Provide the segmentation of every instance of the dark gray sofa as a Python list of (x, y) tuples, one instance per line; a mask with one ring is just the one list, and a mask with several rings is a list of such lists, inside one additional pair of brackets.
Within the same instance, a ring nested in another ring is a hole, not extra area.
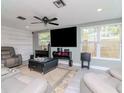
[(5, 67), (14, 67), (22, 64), (22, 58), (21, 54), (17, 54), (16, 56), (15, 51), (13, 47), (3, 46), (1, 48), (1, 63), (4, 64)]

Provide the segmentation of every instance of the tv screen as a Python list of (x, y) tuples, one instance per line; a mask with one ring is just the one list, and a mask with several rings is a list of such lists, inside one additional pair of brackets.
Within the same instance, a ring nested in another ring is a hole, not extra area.
[(51, 47), (76, 47), (77, 45), (77, 34), (76, 27), (73, 27), (69, 28), (55, 29), (50, 31), (51, 39)]

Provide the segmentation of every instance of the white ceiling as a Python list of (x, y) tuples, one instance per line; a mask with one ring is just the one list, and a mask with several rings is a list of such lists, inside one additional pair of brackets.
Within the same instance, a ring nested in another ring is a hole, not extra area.
[[(24, 29), (26, 30), (25, 26), (29, 26), (28, 30), (34, 31), (46, 29), (55, 28), (57, 27), (50, 25), (44, 26), (44, 24), (35, 24), (33, 25), (29, 23), (33, 22), (38, 21), (32, 17), (35, 16), (41, 17), (45, 16), (48, 16), (49, 18), (56, 17), (59, 19), (55, 22), (60, 24), (58, 27), (71, 26), (79, 24), (87, 23), (88, 22), (92, 22), (109, 19), (118, 18), (122, 17), (121, 11), (122, 12), (121, 4), (121, 0), (63, 0), (66, 4), (66, 6), (62, 8), (57, 8), (53, 3), (52, 4), (53, 0), (1, 0), (2, 9), (1, 14), (2, 25), (3, 25), (20, 29)], [(19, 15), (24, 17), (28, 19), (24, 21), (23, 21), (16, 18)], [(104, 10), (101, 12), (97, 12), (98, 7), (99, 8), (101, 8)]]

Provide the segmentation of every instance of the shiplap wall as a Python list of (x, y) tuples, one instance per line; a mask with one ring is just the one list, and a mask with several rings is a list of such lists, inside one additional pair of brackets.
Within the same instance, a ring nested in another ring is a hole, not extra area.
[(16, 54), (21, 54), (23, 59), (23, 61), (24, 61), (28, 60), (31, 54), (33, 54), (33, 50), (32, 39), (32, 32), (31, 31), (21, 30), (17, 29), (4, 26), (2, 26), (1, 29), (1, 46), (10, 46), (14, 47)]

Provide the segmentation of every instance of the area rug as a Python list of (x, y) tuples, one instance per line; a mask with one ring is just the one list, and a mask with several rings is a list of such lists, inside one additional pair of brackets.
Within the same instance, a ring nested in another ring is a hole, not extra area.
[(61, 84), (60, 82), (58, 86), (56, 86), (55, 91), (55, 93), (64, 93), (66, 88), (67, 88), (68, 85), (71, 81), (75, 75), (76, 73), (76, 71), (71, 71), (73, 70), (69, 71), (69, 73), (65, 76), (61, 82)]
[[(31, 70), (25, 65), (22, 66), (17, 68), (20, 69), (21, 73), (28, 76), (39, 78), (45, 78), (53, 88), (55, 88), (57, 92), (60, 88), (61, 89), (64, 89), (65, 88), (67, 84), (70, 79), (68, 78), (70, 78), (75, 74), (72, 74), (76, 71), (72, 71), (67, 69), (57, 68), (51, 71), (46, 74), (43, 74), (39, 72), (32, 70)], [(55, 93), (60, 93), (58, 92)]]

